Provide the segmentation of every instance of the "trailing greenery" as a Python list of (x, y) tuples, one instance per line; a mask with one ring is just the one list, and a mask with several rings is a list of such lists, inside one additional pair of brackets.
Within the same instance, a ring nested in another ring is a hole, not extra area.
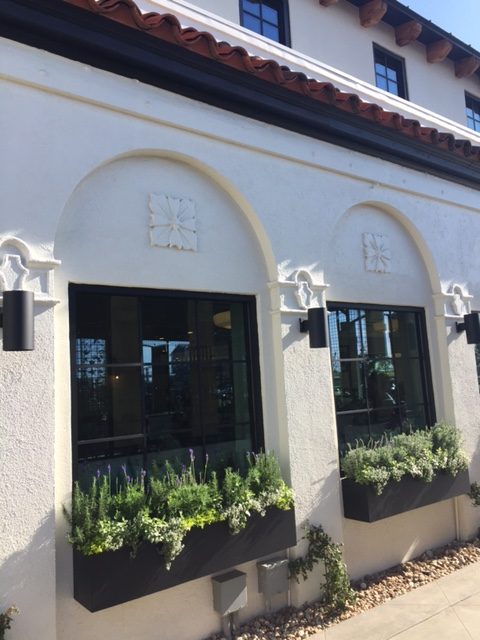
[(11, 606), (2, 613), (0, 613), (0, 640), (5, 640), (5, 634), (7, 630), (11, 628), (11, 623), (13, 620), (13, 616), (19, 612), (16, 606)]
[(480, 484), (476, 482), (475, 482), (471, 484), (469, 496), (471, 499), (474, 506), (480, 506)]
[(208, 460), (200, 473), (196, 473), (194, 452), (190, 450), (190, 463), (176, 470), (168, 461), (162, 474), (156, 467), (148, 477), (143, 469), (137, 477), (131, 477), (124, 466), (122, 477), (112, 480), (110, 466), (107, 474), (97, 473), (86, 491), (76, 482), (73, 487), (71, 512), (64, 507), (64, 513), (70, 525), (69, 542), (85, 556), (129, 547), (133, 556), (143, 540), (160, 545), (167, 569), (182, 550), (186, 533), (194, 527), (202, 527), (217, 522), (226, 521), (232, 533), (237, 533), (246, 526), (250, 515), (256, 512), (264, 516), (267, 507), (274, 506), (285, 511), (293, 507), (293, 493), (283, 480), (278, 462), (272, 453), (247, 454), (247, 471), (243, 474), (230, 468), (225, 469), (222, 480), (215, 473), (208, 470)]
[(385, 437), (379, 442), (365, 444), (361, 442), (347, 451), (341, 461), (341, 468), (345, 476), (360, 484), (372, 485), (379, 496), (389, 481), (398, 481), (404, 476), (410, 476), (430, 483), (438, 471), (446, 472), (454, 476), (468, 467), (468, 459), (462, 448), (462, 438), (458, 428), (444, 423), (439, 423), (432, 427), (405, 434), (399, 434), (389, 437)]
[(356, 596), (354, 590), (350, 587), (350, 582), (346, 567), (343, 560), (340, 546), (334, 543), (321, 526), (307, 525), (304, 539), (308, 540), (308, 550), (304, 557), (295, 559), (289, 563), (290, 575), (298, 581), (300, 574), (305, 581), (314, 567), (321, 560), (324, 564), (324, 572), (325, 582), (323, 586), (323, 598), (326, 605), (333, 610), (344, 610), (349, 603), (354, 603)]

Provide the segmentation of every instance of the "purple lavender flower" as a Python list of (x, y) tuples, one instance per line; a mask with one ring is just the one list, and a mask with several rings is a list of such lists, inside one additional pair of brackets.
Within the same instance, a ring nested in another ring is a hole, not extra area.
[(209, 460), (209, 456), (208, 453), (206, 453), (205, 458), (205, 464), (207, 464)]
[(145, 478), (145, 477), (147, 473), (145, 469), (142, 469), (141, 472), (141, 477), (142, 479)]
[(129, 485), (131, 482), (131, 477), (128, 475), (126, 475), (126, 480)]
[(189, 451), (191, 463), (192, 462), (196, 459), (195, 458), (194, 454), (193, 449), (190, 448)]
[(125, 464), (124, 463), (121, 467), (123, 472), (126, 477), (127, 475), (127, 469)]
[(186, 473), (186, 465), (182, 463), (181, 467), (181, 471), (182, 475)]
[(97, 469), (96, 476), (97, 474), (97, 479), (101, 478), (100, 477), (100, 469)]
[(108, 474), (112, 473), (111, 472), (111, 466), (109, 463), (107, 466)]

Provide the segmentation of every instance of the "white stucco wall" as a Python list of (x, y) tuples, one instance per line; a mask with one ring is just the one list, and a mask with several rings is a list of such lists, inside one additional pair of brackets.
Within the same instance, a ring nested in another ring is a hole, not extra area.
[[(297, 524), (300, 538), (305, 520), (322, 524), (337, 541), (345, 543), (345, 557), (353, 576), (391, 565), (454, 537), (456, 528), (453, 500), (367, 526), (342, 517), (331, 370), (328, 352), (309, 350), (307, 336), (298, 332), (298, 318), (304, 315), (295, 302), (292, 274), (301, 268), (310, 271), (316, 295), (327, 300), (421, 306), (426, 314), (437, 416), (453, 420), (464, 432), (468, 451), (473, 456), (472, 479), (480, 477), (477, 429), (480, 406), (473, 351), (462, 336), (452, 332), (455, 319), (445, 316), (446, 294), (455, 282), (480, 300), (480, 252), (476, 250), (480, 229), (477, 191), (261, 123), (2, 39), (0, 61), (2, 118), (1, 235), (21, 237), (31, 253), (30, 262), (23, 256), (32, 276), (53, 271), (52, 257), (62, 260), (52, 276), (26, 282), (46, 301), (37, 305), (36, 351), (31, 354), (3, 354), (0, 363), (3, 399), (0, 412), (2, 478), (8, 478), (0, 490), (0, 513), (6, 536), (0, 537), (0, 609), (14, 601), (22, 610), (11, 633), (12, 640), (66, 640), (152, 638), (161, 631), (162, 640), (198, 640), (221, 626), (212, 609), (210, 579), (206, 578), (92, 615), (73, 599), (71, 551), (67, 544), (61, 506), (70, 493), (71, 473), (68, 306), (68, 281), (116, 285), (254, 294), (257, 298), (264, 421), (267, 446), (276, 450), (297, 494)], [(152, 191), (193, 198), (197, 204), (199, 252), (194, 253), (148, 246), (148, 195)], [(365, 272), (361, 247), (363, 231), (388, 235), (392, 252), (391, 274)], [(249, 574), (249, 606), (241, 614), (245, 620), (264, 606), (255, 586), (254, 563), (239, 567)], [(461, 536), (475, 532), (480, 514), (459, 500)], [(291, 598), (296, 603), (318, 596), (318, 583), (314, 579), (294, 587)]]

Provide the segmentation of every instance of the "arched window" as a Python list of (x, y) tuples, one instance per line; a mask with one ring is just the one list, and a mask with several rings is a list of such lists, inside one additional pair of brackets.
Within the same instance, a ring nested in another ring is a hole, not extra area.
[(289, 20), (288, 17), (288, 5), (286, 0), (240, 0), (240, 18), (242, 26), (273, 40), (281, 43), (290, 46)]

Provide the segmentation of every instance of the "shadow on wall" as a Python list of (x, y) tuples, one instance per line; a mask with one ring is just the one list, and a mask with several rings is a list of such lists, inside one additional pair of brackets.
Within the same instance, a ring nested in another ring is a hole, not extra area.
[(51, 636), (55, 628), (55, 584), (54, 580), (55, 566), (54, 514), (51, 510), (49, 515), (44, 518), (36, 530), (31, 542), (23, 549), (13, 553), (0, 563), (0, 611), (14, 604), (20, 609), (20, 614), (15, 617), (10, 634), (12, 640), (23, 638), (46, 638)]

